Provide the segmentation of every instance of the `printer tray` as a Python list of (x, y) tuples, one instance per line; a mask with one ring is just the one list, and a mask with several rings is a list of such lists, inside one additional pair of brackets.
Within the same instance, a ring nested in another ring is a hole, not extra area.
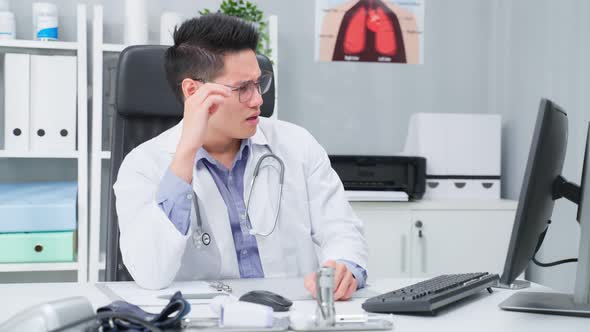
[(344, 186), (345, 190), (360, 191), (402, 191), (406, 193), (410, 199), (421, 199), (425, 192), (426, 180), (426, 159), (422, 157), (402, 156), (362, 156), (340, 155), (330, 155), (330, 159), (332, 167), (339, 176)]

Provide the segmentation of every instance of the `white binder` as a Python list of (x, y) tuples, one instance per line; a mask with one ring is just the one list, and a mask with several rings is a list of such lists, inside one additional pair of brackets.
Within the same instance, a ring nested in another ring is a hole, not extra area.
[(31, 150), (35, 151), (72, 152), (76, 150), (76, 96), (77, 92), (76, 71), (76, 58), (72, 56), (51, 56), (31, 55), (31, 93), (30, 97), (31, 105), (31, 117), (30, 138)]
[(4, 149), (12, 151), (27, 151), (29, 148), (29, 109), (30, 59), (30, 55), (26, 54), (16, 54), (6, 53), (4, 59), (4, 74), (5, 96), (4, 101), (5, 119), (4, 123), (5, 129)]

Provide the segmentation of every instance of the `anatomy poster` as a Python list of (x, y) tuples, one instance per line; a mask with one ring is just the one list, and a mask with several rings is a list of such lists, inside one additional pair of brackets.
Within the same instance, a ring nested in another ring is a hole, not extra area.
[(423, 46), (424, 0), (316, 0), (316, 60), (323, 61), (372, 62), (423, 64)]

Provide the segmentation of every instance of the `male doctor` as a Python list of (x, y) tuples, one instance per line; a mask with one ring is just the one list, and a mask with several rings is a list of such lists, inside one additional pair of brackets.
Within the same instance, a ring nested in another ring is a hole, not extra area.
[[(315, 272), (320, 264), (335, 267), (335, 300), (347, 300), (359, 288), (364, 287), (366, 279), (367, 249), (361, 222), (354, 214), (346, 198), (341, 181), (331, 167), (327, 153), (305, 129), (289, 123), (259, 117), (263, 94), (268, 90), (273, 75), (260, 70), (255, 53), (259, 36), (254, 26), (236, 18), (217, 13), (187, 20), (174, 32), (174, 45), (167, 50), (165, 67), (169, 84), (184, 105), (184, 119), (176, 126), (137, 147), (127, 155), (120, 168), (114, 188), (120, 231), (120, 247), (124, 263), (137, 284), (148, 289), (160, 289), (168, 286), (175, 280), (185, 280), (305, 276), (304, 286), (315, 296)], [(277, 155), (284, 164), (284, 183), (279, 204), (279, 162), (271, 157), (263, 161), (252, 192), (249, 197), (254, 170), (261, 157), (270, 153)]]

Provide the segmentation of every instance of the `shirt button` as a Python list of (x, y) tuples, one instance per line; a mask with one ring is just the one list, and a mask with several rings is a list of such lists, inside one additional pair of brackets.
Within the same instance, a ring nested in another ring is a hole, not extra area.
[(188, 194), (187, 193), (186, 198), (190, 200), (191, 198), (192, 200), (192, 194)]
[(248, 251), (244, 249), (244, 250), (241, 251), (242, 256), (246, 256), (248, 252)]
[(240, 214), (240, 219), (243, 221), (247, 220), (246, 219), (246, 214)]

